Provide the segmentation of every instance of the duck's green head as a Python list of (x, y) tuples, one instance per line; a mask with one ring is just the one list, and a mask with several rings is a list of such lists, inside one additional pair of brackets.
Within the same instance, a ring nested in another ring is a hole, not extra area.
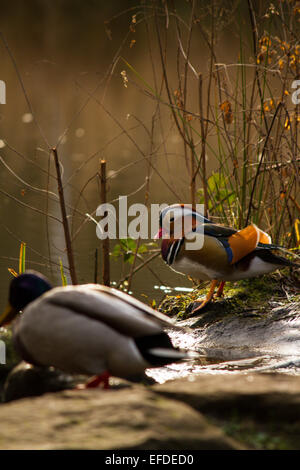
[(26, 271), (26, 272), (14, 278), (10, 283), (9, 296), (9, 305), (0, 317), (0, 327), (9, 323), (14, 319), (18, 312), (22, 310), (31, 302), (52, 288), (48, 280), (40, 273), (33, 271)]

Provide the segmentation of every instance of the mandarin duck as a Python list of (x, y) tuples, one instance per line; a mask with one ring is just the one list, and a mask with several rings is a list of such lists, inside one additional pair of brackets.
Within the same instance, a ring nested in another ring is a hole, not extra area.
[[(202, 281), (211, 280), (209, 292), (204, 300), (196, 299), (197, 306), (192, 313), (201, 309), (213, 299), (215, 290), (218, 285), (217, 297), (222, 296), (224, 286), (226, 281), (234, 281), (266, 274), (281, 268), (289, 266), (299, 267), (299, 264), (294, 263), (274, 253), (274, 249), (287, 251), (281, 247), (272, 244), (270, 236), (254, 225), (250, 225), (243, 229), (239, 230), (215, 224), (195, 210), (191, 205), (175, 204), (164, 209), (160, 215), (160, 226), (159, 231), (155, 238), (163, 238), (161, 248), (162, 259), (175, 271)], [(191, 239), (192, 236), (200, 239), (199, 249), (186, 249), (187, 238)]]
[(16, 350), (25, 361), (38, 366), (53, 366), (63, 371), (91, 376), (97, 375), (87, 382), (86, 387), (97, 387), (102, 381), (107, 389), (109, 375), (129, 379), (144, 373), (145, 369), (161, 366), (187, 358), (188, 354), (174, 347), (165, 329), (180, 329), (167, 317), (128, 295), (115, 289), (96, 284), (81, 285), (52, 288), (48, 280), (38, 272), (27, 271), (11, 281), (9, 293), (9, 306), (0, 317), (0, 326), (10, 323), (14, 318), (13, 329), (13, 340)]

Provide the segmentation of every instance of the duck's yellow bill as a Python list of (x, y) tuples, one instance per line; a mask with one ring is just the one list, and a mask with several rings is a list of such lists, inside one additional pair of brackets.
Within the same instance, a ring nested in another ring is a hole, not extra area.
[(8, 305), (4, 311), (0, 316), (0, 327), (1, 327), (11, 322), (15, 316), (16, 314), (16, 312), (14, 308), (9, 304)]

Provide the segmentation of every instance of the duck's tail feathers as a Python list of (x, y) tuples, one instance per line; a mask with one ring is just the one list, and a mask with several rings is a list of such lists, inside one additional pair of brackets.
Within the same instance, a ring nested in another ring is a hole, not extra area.
[[(277, 250), (287, 254), (296, 258), (300, 259), (300, 257), (298, 254), (294, 253), (282, 246), (273, 244), (267, 244), (259, 243), (257, 247), (257, 249)], [(287, 266), (295, 267), (300, 268), (300, 263), (297, 263), (289, 260), (285, 258), (280, 258), (285, 261)]]
[(152, 348), (147, 351), (152, 355), (155, 356), (162, 358), (170, 359), (174, 359), (174, 361), (179, 361), (179, 360), (188, 358), (189, 356), (188, 352), (187, 352), (180, 350), (175, 349), (157, 348)]
[[(292, 253), (288, 250), (284, 248), (281, 248), (281, 252), (282, 251), (299, 259), (300, 259), (300, 256), (295, 253)], [(295, 267), (299, 269), (300, 267), (300, 263), (295, 262), (288, 260), (291, 267)]]
[[(298, 254), (294, 253), (287, 249), (283, 247), (279, 246), (275, 248), (283, 252), (293, 256), (294, 257), (300, 259), (300, 256)], [(300, 264), (298, 263), (296, 263), (290, 262), (294, 265), (300, 267)]]
[(152, 367), (157, 367), (165, 365), (170, 363), (179, 361), (187, 358), (186, 352), (178, 348), (174, 347), (169, 336), (164, 332), (159, 333), (146, 336), (139, 337), (134, 339), (136, 345), (140, 353), (146, 361), (152, 365)]

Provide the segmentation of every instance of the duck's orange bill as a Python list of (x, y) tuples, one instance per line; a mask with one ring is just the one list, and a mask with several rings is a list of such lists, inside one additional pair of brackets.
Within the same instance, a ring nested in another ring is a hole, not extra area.
[(260, 240), (260, 231), (255, 225), (251, 225), (235, 233), (229, 237), (228, 242), (232, 251), (233, 255), (231, 262), (232, 265), (237, 262), (255, 249)]

